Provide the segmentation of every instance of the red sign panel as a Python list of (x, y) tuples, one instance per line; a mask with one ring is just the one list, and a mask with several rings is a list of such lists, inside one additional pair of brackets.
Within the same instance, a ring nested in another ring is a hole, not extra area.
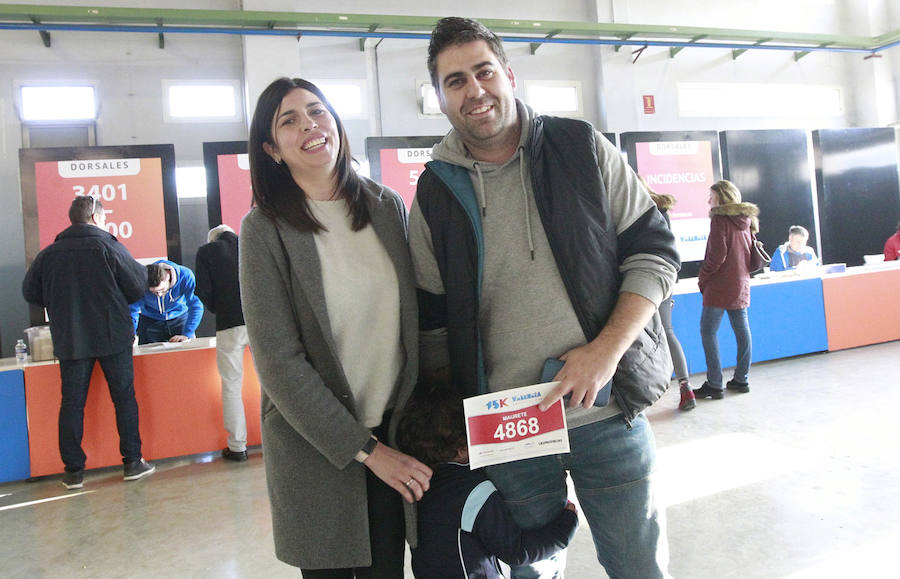
[(415, 195), (417, 182), (419, 177), (425, 169), (425, 163), (431, 160), (431, 148), (400, 148), (396, 149), (382, 149), (380, 152), (381, 182), (399, 193), (409, 209)]
[(643, 102), (644, 114), (655, 114), (655, 102), (654, 95), (643, 95)]
[(252, 196), (252, 191), (248, 155), (244, 154), (217, 155), (217, 163), (219, 182), (219, 193), (222, 223), (231, 227), (236, 233), (240, 233), (241, 220), (250, 211)]
[(86, 159), (38, 162), (34, 164), (40, 249), (50, 244), (58, 233), (69, 226), (68, 209), (73, 198), (80, 195), (88, 195), (101, 200), (106, 214), (106, 228), (124, 244), (136, 259), (162, 258), (167, 256), (167, 250), (161, 158), (120, 158), (116, 159)]

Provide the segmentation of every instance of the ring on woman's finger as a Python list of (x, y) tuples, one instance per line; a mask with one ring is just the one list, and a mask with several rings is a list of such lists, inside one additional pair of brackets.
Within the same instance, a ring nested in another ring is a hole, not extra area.
[(415, 480), (412, 476), (409, 480), (404, 483), (405, 486), (410, 487), (411, 484), (415, 482)]

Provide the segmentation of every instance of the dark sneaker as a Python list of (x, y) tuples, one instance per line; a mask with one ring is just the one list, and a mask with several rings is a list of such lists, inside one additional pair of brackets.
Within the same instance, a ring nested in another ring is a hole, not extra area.
[(684, 385), (680, 387), (680, 393), (681, 397), (679, 406), (679, 410), (683, 411), (687, 411), (695, 408), (696, 404), (695, 396), (689, 385)]
[(697, 399), (710, 398), (715, 400), (722, 399), (724, 396), (723, 389), (718, 389), (711, 386), (708, 382), (704, 382), (700, 388), (693, 390), (693, 393)]
[(229, 448), (225, 447), (222, 452), (223, 459), (238, 462), (248, 461), (248, 456), (246, 450), (242, 451), (233, 451)]
[(155, 465), (146, 461), (143, 458), (139, 460), (125, 463), (124, 468), (124, 480), (127, 481), (136, 480), (152, 474), (156, 469)]
[(730, 390), (741, 393), (749, 393), (750, 389), (748, 383), (732, 380), (727, 382), (726, 386)]
[(61, 482), (68, 490), (79, 489), (83, 487), (83, 469), (74, 472), (70, 471), (65, 472)]

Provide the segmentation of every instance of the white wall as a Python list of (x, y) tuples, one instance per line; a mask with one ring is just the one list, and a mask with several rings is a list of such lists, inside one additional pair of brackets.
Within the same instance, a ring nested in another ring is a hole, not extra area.
[[(201, 161), (201, 142), (245, 139), (248, 121), (226, 124), (165, 124), (162, 119), (162, 79), (243, 79), (248, 108), (251, 112), (260, 91), (274, 78), (284, 75), (339, 79), (361, 79), (377, 88), (380, 111), (372, 101), (372, 117), (346, 121), (356, 157), (364, 156), (364, 139), (380, 131), (384, 135), (432, 135), (445, 133), (449, 126), (445, 119), (419, 119), (416, 110), (416, 81), (426, 80), (426, 41), (398, 40), (369, 41), (370, 53), (361, 52), (356, 38), (285, 37), (167, 34), (165, 50), (158, 49), (156, 34), (52, 32), (52, 48), (45, 48), (36, 32), (0, 31), (0, 202), (6, 209), (0, 219), (0, 297), (0, 333), (5, 357), (26, 324), (26, 308), (19, 289), (24, 271), (23, 235), (18, 183), (18, 150), (21, 146), (21, 127), (14, 107), (16, 83), (25, 80), (94, 81), (101, 99), (98, 145), (174, 143), (179, 164)], [(864, 60), (859, 54), (813, 53), (795, 62), (791, 52), (748, 51), (734, 61), (728, 49), (684, 49), (671, 59), (667, 48), (647, 48), (634, 65), (630, 46), (616, 52), (610, 47), (546, 44), (532, 56), (526, 43), (507, 43), (507, 50), (524, 96), (524, 80), (579, 80), (582, 84), (586, 118), (604, 130), (616, 132), (691, 129), (818, 128), (882, 125), (897, 121), (900, 80), (900, 47), (889, 50), (881, 58)], [(438, 17), (455, 14), (479, 18), (510, 18), (716, 27), (873, 36), (900, 27), (900, 8), (890, 0), (697, 0), (687, 3), (664, 0), (523, 0), (511, 1), (458, 0), (450, 5), (440, 0), (381, 0), (335, 0), (324, 6), (296, 0), (198, 0), (190, 8), (279, 11), (374, 13)], [(680, 82), (799, 83), (841, 86), (845, 100), (845, 115), (831, 118), (683, 118), (678, 115), (677, 86)], [(96, 6), (139, 5), (118, 0), (35, 0), (31, 3)], [(147, 0), (141, 7), (184, 8), (181, 0)], [(643, 114), (643, 94), (654, 94), (657, 109), (654, 115)]]

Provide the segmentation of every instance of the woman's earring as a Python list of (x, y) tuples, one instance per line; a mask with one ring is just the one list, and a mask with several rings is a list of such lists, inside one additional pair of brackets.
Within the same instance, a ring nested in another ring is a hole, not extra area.
[(282, 163), (282, 160), (280, 156), (278, 155), (274, 155), (274, 157), (273, 157), (277, 165)]

